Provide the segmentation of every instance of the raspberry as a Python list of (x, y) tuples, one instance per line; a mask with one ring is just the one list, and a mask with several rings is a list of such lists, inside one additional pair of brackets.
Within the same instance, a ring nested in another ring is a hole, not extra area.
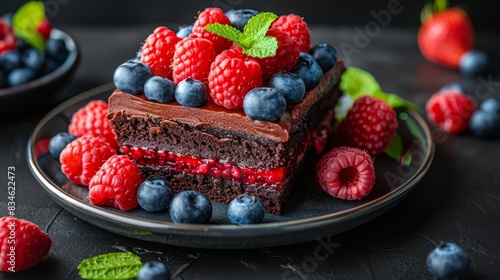
[(240, 50), (236, 49), (228, 49), (219, 54), (211, 66), (208, 80), (210, 93), (215, 103), (230, 109), (242, 108), (243, 100), (244, 96), (252, 89), (262, 85), (262, 75), (260, 66), (254, 59), (246, 59)]
[(3, 21), (4, 20), (0, 19), (0, 55), (5, 52), (11, 50), (15, 49), (16, 45), (16, 37), (11, 26)]
[(153, 33), (149, 35), (146, 39), (142, 49), (140, 60), (150, 66), (156, 76), (166, 77), (164, 78), (172, 79), (172, 73), (171, 64), (175, 50), (175, 46), (181, 39), (172, 31), (166, 27), (160, 26), (155, 29)]
[(300, 52), (300, 48), (297, 44), (294, 39), (289, 36), (285, 33), (277, 29), (272, 28), (267, 31), (266, 35), (275, 37), (278, 41), (278, 47), (276, 51), (276, 55), (272, 57), (260, 58), (254, 58), (260, 65), (262, 70), (263, 80), (267, 80), (269, 78), (274, 74), (278, 72), (290, 72), (297, 63), (299, 58)]
[[(0, 271), (11, 272), (17, 272), (31, 267), (42, 261), (48, 256), (52, 243), (52, 239), (35, 224), (29, 221), (23, 219), (19, 219), (13, 216), (8, 216), (0, 218)], [(12, 256), (14, 256), (14, 260), (12, 260)]]
[(52, 30), (52, 26), (47, 18), (44, 18), (42, 22), (40, 24), (37, 29), (37, 32), (46, 40), (49, 38)]
[(92, 178), (89, 184), (89, 198), (90, 202), (96, 205), (102, 205), (111, 206), (124, 211), (129, 211), (135, 208), (138, 204), (136, 196), (137, 190), (142, 182), (140, 171), (134, 162), (127, 155), (114, 155), (107, 159), (106, 161)]
[(469, 122), (473, 112), (476, 110), (476, 106), (472, 100), (467, 96), (456, 90), (446, 90), (434, 94), (426, 103), (426, 111), (429, 119), (446, 132), (451, 134), (465, 131), (468, 127)]
[(372, 158), (365, 152), (357, 148), (339, 147), (331, 150), (324, 155), (317, 164), (317, 175), (320, 185), (324, 191), (334, 197), (346, 200), (353, 200), (360, 199), (369, 194), (373, 187), (375, 182), (375, 172)]
[(200, 38), (189, 38), (184, 39), (177, 44), (173, 59), (173, 79), (176, 84), (187, 78), (192, 78), (202, 82), (208, 86), (208, 77), (210, 70), (210, 66), (217, 55), (214, 49), (212, 42), (206, 39)]
[(63, 150), (60, 155), (61, 169), (68, 179), (76, 184), (87, 186), (89, 183), (92, 177), (99, 169), (104, 162), (110, 157), (117, 154), (116, 150), (108, 143), (104, 137), (84, 135), (69, 143)]
[(366, 151), (370, 156), (375, 157), (381, 154), (390, 144), (392, 139), (396, 133), (398, 124), (395, 112), (388, 103), (372, 96), (362, 96), (357, 99), (343, 120), (340, 122), (335, 140), (335, 146), (346, 146), (358, 148)]
[(207, 39), (212, 42), (216, 53), (219, 53), (228, 48), (232, 45), (231, 41), (225, 38), (210, 32), (204, 29), (205, 26), (212, 23), (218, 23), (231, 26), (230, 20), (222, 10), (218, 8), (207, 8), (199, 14), (193, 26), (192, 32), (190, 37), (195, 38), (203, 38)]
[(102, 136), (115, 148), (118, 148), (118, 145), (115, 134), (111, 127), (107, 118), (107, 114), (108, 106), (106, 102), (99, 100), (93, 100), (73, 114), (68, 129), (69, 133), (78, 137), (83, 135)]
[(295, 40), (295, 42), (299, 45), (301, 52), (309, 52), (310, 48), (310, 32), (307, 23), (300, 16), (293, 14), (287, 15), (282, 15), (272, 23), (271, 28), (275, 28), (281, 30)]

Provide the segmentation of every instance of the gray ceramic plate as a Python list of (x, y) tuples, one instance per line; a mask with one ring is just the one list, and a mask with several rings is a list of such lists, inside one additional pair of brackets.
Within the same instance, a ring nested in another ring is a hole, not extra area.
[(72, 114), (91, 100), (99, 99), (106, 100), (114, 88), (112, 84), (106, 84), (70, 99), (54, 109), (43, 118), (36, 127), (29, 140), (27, 158), (29, 166), (33, 174), (50, 196), (65, 209), (83, 220), (114, 233), (148, 241), (191, 247), (212, 248), (250, 248), (276, 246), (309, 241), (346, 231), (373, 219), (385, 212), (402, 200), (424, 176), (432, 160), (434, 147), (429, 130), (424, 120), (415, 111), (399, 111), (400, 127), (398, 131), (402, 138), (405, 149), (411, 157), (408, 165), (402, 165), (385, 155), (377, 158), (375, 162), (377, 181), (370, 195), (359, 201), (350, 202), (337, 199), (318, 191), (315, 185), (314, 164), (308, 164), (294, 191), (286, 214), (281, 216), (266, 214), (263, 224), (240, 226), (228, 224), (226, 216), (227, 205), (215, 203), (213, 216), (210, 224), (204, 225), (176, 224), (171, 222), (168, 213), (149, 213), (139, 208), (129, 212), (122, 212), (113, 208), (96, 206), (89, 203), (87, 198), (88, 188), (70, 183), (60, 171), (60, 164), (48, 154), (37, 154), (38, 148), (46, 146), (50, 137), (59, 132), (66, 131)]

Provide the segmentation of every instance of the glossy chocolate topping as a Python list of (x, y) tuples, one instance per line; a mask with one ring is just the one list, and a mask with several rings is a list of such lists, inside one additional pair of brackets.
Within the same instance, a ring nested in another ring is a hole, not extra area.
[(208, 127), (223, 130), (237, 131), (278, 142), (288, 142), (291, 128), (299, 121), (306, 110), (319, 98), (326, 94), (332, 94), (332, 88), (337, 85), (340, 80), (340, 75), (346, 70), (342, 60), (338, 60), (333, 69), (324, 74), (322, 81), (318, 86), (306, 93), (304, 99), (297, 104), (289, 105), (279, 121), (275, 122), (259, 121), (254, 121), (247, 117), (242, 109), (238, 110), (231, 110), (217, 105), (211, 101), (201, 107), (195, 108), (183, 106), (176, 102), (166, 103), (166, 104), (150, 101), (146, 98), (144, 94), (134, 95), (115, 90), (109, 99), (109, 105), (108, 114), (111, 119), (118, 114), (122, 114), (126, 111), (128, 115), (147, 116), (145, 115), (157, 116), (168, 121), (172, 126), (176, 123), (183, 123), (197, 128)]

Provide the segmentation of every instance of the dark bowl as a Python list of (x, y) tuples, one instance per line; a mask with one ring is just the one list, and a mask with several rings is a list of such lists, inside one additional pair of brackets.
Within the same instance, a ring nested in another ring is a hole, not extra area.
[(68, 50), (69, 54), (64, 63), (52, 72), (28, 83), (13, 87), (0, 89), (0, 115), (9, 116), (24, 114), (29, 114), (31, 112), (50, 105), (54, 97), (65, 83), (72, 75), (75, 71), (78, 65), (80, 56), (78, 47), (75, 41), (66, 33), (57, 29), (52, 29), (51, 38), (62, 39), (65, 43)]

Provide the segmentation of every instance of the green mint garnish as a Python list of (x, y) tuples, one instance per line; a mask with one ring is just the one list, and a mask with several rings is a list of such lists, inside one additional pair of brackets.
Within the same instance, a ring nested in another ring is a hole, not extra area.
[[(348, 67), (341, 78), (340, 88), (345, 93), (337, 108), (336, 118), (338, 122), (343, 119), (354, 102), (358, 98), (365, 95), (369, 95), (385, 101), (393, 108), (407, 108), (415, 110), (419, 108), (414, 104), (402, 98), (395, 94), (384, 92), (373, 75), (362, 69), (354, 67)], [(403, 154), (403, 144), (400, 135), (396, 134), (396, 136), (392, 139), (391, 144), (384, 152), (390, 157), (398, 161), (401, 161)]]
[(275, 56), (278, 45), (277, 38), (270, 36), (266, 36), (266, 34), (273, 21), (278, 17), (276, 14), (268, 12), (261, 12), (251, 18), (245, 26), (243, 32), (231, 26), (218, 23), (209, 24), (205, 26), (205, 30), (211, 32), (234, 42), (242, 48), (243, 53), (253, 57), (262, 58)]
[(13, 19), (12, 23), (15, 34), (19, 37), (23, 39), (33, 47), (40, 51), (45, 51), (45, 40), (42, 35), (40, 35), (37, 29), (45, 18), (45, 7), (43, 2), (39, 1), (30, 1), (25, 4), (18, 9), (13, 16)]
[(142, 266), (142, 262), (140, 257), (130, 252), (115, 252), (97, 256), (83, 260), (78, 266), (79, 274), (82, 279), (106, 279), (110, 280), (125, 279), (133, 279), (136, 277), (139, 270)]
[(434, 3), (430, 2), (426, 3), (423, 8), (420, 14), (420, 18), (422, 24), (423, 23), (434, 13), (446, 10), (448, 7), (448, 0), (434, 0)]

